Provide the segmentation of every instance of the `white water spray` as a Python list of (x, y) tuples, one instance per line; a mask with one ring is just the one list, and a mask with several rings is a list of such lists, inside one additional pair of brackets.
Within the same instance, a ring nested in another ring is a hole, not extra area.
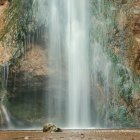
[(67, 30), (66, 34), (67, 38), (67, 42), (66, 46), (68, 58), (68, 109), (68, 119), (69, 125), (67, 126), (74, 127), (89, 127), (90, 125), (90, 97), (89, 92), (90, 94), (89, 74), (89, 53), (88, 55), (89, 47), (89, 42), (88, 37), (89, 39), (88, 32), (88, 8), (87, 4), (88, 4), (86, 0), (77, 1), (73, 0), (68, 0), (68, 13)]
[(11, 120), (11, 116), (7, 108), (4, 103), (4, 100), (7, 100), (5, 99), (7, 95), (6, 96), (7, 92), (8, 91), (4, 90), (2, 92), (1, 90), (0, 99), (0, 119), (3, 125), (8, 129), (12, 129), (13, 127), (12, 121)]
[[(88, 32), (88, 2), (85, 0), (78, 1), (72, 0), (66, 0), (68, 1), (63, 0), (59, 1), (57, 0), (53, 0), (49, 2), (50, 21), (49, 30), (49, 47), (50, 45), (49, 52), (49, 71), (50, 69), (49, 78), (49, 85), (50, 89), (52, 89), (52, 85), (57, 85), (57, 87), (53, 90), (50, 90), (51, 97), (49, 99), (49, 107), (50, 105), (49, 114), (57, 116), (64, 117), (66, 122), (67, 126), (72, 128), (83, 127), (90, 127), (90, 101), (89, 66), (88, 62), (89, 58), (89, 54), (88, 53), (89, 49)], [(51, 103), (54, 99), (54, 104)]]
[[(109, 74), (111, 70), (111, 64), (103, 50), (106, 46), (107, 38), (106, 34), (107, 30), (110, 20), (104, 18), (104, 1), (94, 1), (92, 6), (89, 0), (53, 0), (49, 1), (43, 0), (39, 0), (39, 6), (40, 12), (39, 12), (42, 17), (37, 17), (43, 21), (46, 19), (46, 24), (47, 29), (46, 36), (46, 44), (48, 51), (49, 82), (47, 83), (46, 94), (46, 99), (47, 121), (57, 124), (62, 127), (75, 128), (86, 128), (93, 127), (96, 125), (98, 125), (96, 119), (100, 117), (98, 114), (99, 110), (98, 105), (101, 107), (99, 103), (101, 98), (102, 98), (101, 102), (108, 102), (108, 97), (110, 93), (109, 88), (110, 81)], [(109, 108), (107, 103), (106, 103), (103, 109), (105, 110), (105, 122), (108, 116), (106, 114), (107, 109), (104, 108)], [(94, 11), (91, 16), (90, 5)], [(46, 7), (47, 11), (44, 15), (44, 7)], [(100, 93), (100, 92), (102, 92), (102, 97)], [(92, 7), (94, 4), (94, 9)]]

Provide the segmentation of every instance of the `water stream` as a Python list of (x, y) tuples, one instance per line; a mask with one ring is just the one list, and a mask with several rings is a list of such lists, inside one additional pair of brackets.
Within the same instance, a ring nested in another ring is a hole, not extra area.
[[(114, 105), (112, 108), (117, 112), (118, 111), (115, 102), (117, 95), (114, 82), (116, 80), (113, 63), (107, 54), (108, 42), (109, 38), (108, 33), (112, 31), (114, 27), (113, 15), (112, 15), (115, 9), (106, 0), (35, 0), (36, 4), (33, 8), (37, 11), (36, 15), (39, 25), (43, 25), (45, 35), (38, 32), (36, 37), (28, 35), (32, 38), (37, 39), (42, 35), (44, 40), (43, 45), (43, 49), (45, 56), (47, 53), (47, 59), (45, 58), (47, 66), (47, 75), (35, 75), (34, 70), (31, 72), (27, 71), (19, 73), (16, 80), (25, 78), (25, 81), (21, 81), (21, 85), (14, 86), (12, 91), (14, 96), (9, 99), (10, 110), (15, 118), (18, 118), (19, 122), (15, 123), (17, 126), (21, 127), (37, 127), (46, 122), (53, 123), (63, 128), (71, 128), (76, 129), (89, 128), (114, 127), (116, 126), (112, 118), (111, 106)], [(10, 116), (6, 107), (2, 103), (1, 109), (8, 124), (10, 124)], [(3, 79), (5, 87), (7, 85), (9, 68), (7, 63), (4, 68)], [(28, 85), (23, 84), (27, 80)]]
[(53, 0), (49, 2), (49, 12), (50, 16), (49, 27), (49, 67), (50, 73), (49, 78), (49, 86), (52, 90), (52, 85), (57, 87), (52, 91), (51, 89), (49, 94), (52, 94), (50, 100), (55, 102), (54, 104), (49, 102), (49, 106), (51, 106), (49, 110), (49, 114), (56, 116), (64, 117), (65, 121), (65, 125), (72, 128), (81, 127), (90, 127), (90, 97), (89, 62), (89, 27), (87, 23), (89, 19), (88, 6), (88, 2), (85, 0), (78, 1), (72, 0), (66, 0), (68, 1), (63, 0), (59, 1), (57, 0)]
[[(10, 66), (9, 62), (5, 62), (2, 66), (1, 68), (2, 78), (1, 76), (2, 82), (2, 89), (0, 93), (0, 119), (2, 124), (3, 122), (3, 126), (4, 124), (7, 128), (11, 129), (13, 127), (13, 123), (12, 125), (10, 114), (4, 102), (5, 102), (7, 94), (7, 93), (6, 89), (8, 84), (9, 70), (9, 66)], [(0, 128), (1, 130), (1, 126)]]

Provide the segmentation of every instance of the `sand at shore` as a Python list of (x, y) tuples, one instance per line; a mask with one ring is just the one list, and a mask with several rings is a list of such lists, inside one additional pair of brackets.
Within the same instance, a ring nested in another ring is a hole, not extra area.
[(64, 130), (63, 132), (57, 133), (44, 133), (40, 131), (0, 131), (0, 140), (140, 140), (140, 130)]

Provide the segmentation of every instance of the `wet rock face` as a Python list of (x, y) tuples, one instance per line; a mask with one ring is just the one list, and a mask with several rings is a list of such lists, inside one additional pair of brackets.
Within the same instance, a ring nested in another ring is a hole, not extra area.
[(140, 95), (136, 93), (133, 95), (133, 102), (135, 107), (138, 108), (140, 107)]
[(140, 2), (138, 1), (136, 1), (132, 3), (130, 7), (131, 11), (130, 9), (130, 15), (129, 13), (130, 17), (128, 23), (130, 34), (131, 32), (131, 36), (133, 43), (132, 43), (133, 45), (131, 47), (131, 49), (129, 49), (130, 55), (131, 61), (130, 59), (131, 64), (130, 65), (132, 69), (133, 69), (135, 73), (139, 75), (140, 73)]
[[(45, 90), (47, 82), (46, 82), (48, 78), (48, 69), (47, 65), (46, 50), (45, 50), (40, 46), (32, 46), (32, 49), (28, 51), (22, 59), (21, 61), (20, 59), (20, 65), (16, 65), (16, 66), (12, 68), (11, 73), (9, 76), (8, 85), (8, 90), (18, 95), (19, 92), (17, 91), (25, 91), (26, 94), (27, 90), (28, 89), (33, 89), (32, 93), (35, 90), (40, 90), (39, 94), (41, 91), (46, 92), (43, 90)], [(16, 87), (16, 91), (12, 88)]]
[(43, 127), (43, 132), (62, 132), (62, 130), (55, 125), (53, 124), (48, 123), (47, 125), (46, 123)]
[[(0, 0), (0, 38), (2, 34), (6, 24), (6, 22), (5, 22), (5, 11), (8, 8), (8, 2), (5, 1), (5, 0)], [(0, 45), (1, 45), (1, 42), (0, 42)], [(1, 40), (0, 41), (1, 41)]]
[[(121, 42), (123, 42), (122, 46), (120, 50), (115, 51), (116, 54), (120, 54), (119, 57), (124, 57), (125, 55), (124, 62), (133, 72), (139, 75), (140, 75), (140, 1), (138, 0), (127, 1), (123, 0), (118, 0), (120, 1), (114, 1), (115, 4), (119, 3), (119, 7), (117, 11), (117, 16), (115, 17), (117, 25), (118, 31), (120, 34), (121, 35), (117, 35), (115, 39), (115, 43), (120, 47), (117, 48), (120, 48), (121, 44)], [(124, 38), (119, 42), (116, 41), (122, 39), (120, 38)]]
[(0, 0), (0, 5), (3, 5), (5, 1), (6, 0)]

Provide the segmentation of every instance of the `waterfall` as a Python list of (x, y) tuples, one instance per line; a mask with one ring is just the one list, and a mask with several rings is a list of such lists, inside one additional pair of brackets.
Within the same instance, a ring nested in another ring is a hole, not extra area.
[[(42, 16), (37, 16), (39, 21), (45, 22), (47, 30), (46, 31), (46, 44), (48, 52), (48, 67), (49, 71), (48, 76), (48, 81), (46, 89), (46, 109), (47, 121), (57, 124), (62, 127), (75, 128), (87, 128), (102, 125), (101, 123), (104, 122), (103, 126), (104, 125), (108, 126), (108, 115), (110, 92), (110, 87), (112, 63), (108, 58), (105, 53), (105, 49), (107, 45), (108, 38), (107, 34), (108, 28), (112, 29), (110, 19), (103, 15), (105, 11), (104, 6), (104, 1), (80, 0), (53, 0), (49, 1), (43, 0), (38, 2), (39, 12), (38, 14)], [(101, 120), (99, 108), (102, 108), (104, 113), (104, 120)], [(44, 14), (44, 9), (48, 10)], [(93, 11), (89, 11), (91, 7)], [(100, 104), (100, 99), (102, 103)]]
[(10, 113), (9, 113), (7, 108), (5, 104), (4, 103), (6, 99), (7, 93), (6, 89), (8, 84), (9, 70), (10, 63), (9, 62), (5, 62), (2, 66), (1, 70), (2, 74), (1, 80), (2, 78), (2, 89), (0, 93), (0, 119), (8, 129), (11, 129), (13, 126), (12, 121), (11, 123)]
[(10, 66), (9, 62), (5, 62), (2, 67), (2, 74), (3, 72), (2, 77), (2, 84), (3, 88), (7, 88), (8, 81), (9, 73), (9, 64)]
[(1, 108), (3, 113), (5, 117), (6, 122), (9, 124), (10, 122), (10, 118), (7, 111), (6, 107), (3, 105), (1, 105)]
[[(62, 121), (65, 121), (66, 126), (73, 128), (80, 127), (90, 127), (90, 95), (89, 72), (89, 66), (88, 62), (89, 58), (89, 46), (88, 33), (89, 35), (88, 26), (88, 2), (85, 0), (76, 1), (74, 0), (66, 0), (68, 1), (63, 0), (59, 1), (57, 0), (53, 0), (49, 2), (49, 12), (50, 16), (49, 27), (49, 55), (48, 53), (49, 61), (49, 71), (50, 69), (49, 78), (49, 89), (50, 87), (49, 96), (49, 102), (48, 106), (50, 106), (48, 114), (51, 114), (51, 119), (55, 116), (64, 117)], [(51, 87), (55, 85), (57, 87)]]
[[(6, 97), (8, 93), (7, 92), (6, 90), (1, 90), (0, 95), (0, 122), (4, 127), (5, 128), (6, 127), (8, 129), (12, 129), (13, 127), (13, 125), (11, 120), (11, 116), (8, 110), (6, 105), (5, 104), (5, 100), (8, 98)], [(0, 128), (1, 130), (1, 126)]]
[(89, 73), (89, 40), (88, 21), (89, 23), (88, 16), (88, 5), (87, 0), (76, 1), (74, 0), (68, 0), (68, 8), (67, 15), (68, 19), (67, 23), (66, 38), (67, 36), (66, 46), (68, 58), (68, 118), (69, 126), (74, 127), (89, 127), (90, 125), (90, 94)]

